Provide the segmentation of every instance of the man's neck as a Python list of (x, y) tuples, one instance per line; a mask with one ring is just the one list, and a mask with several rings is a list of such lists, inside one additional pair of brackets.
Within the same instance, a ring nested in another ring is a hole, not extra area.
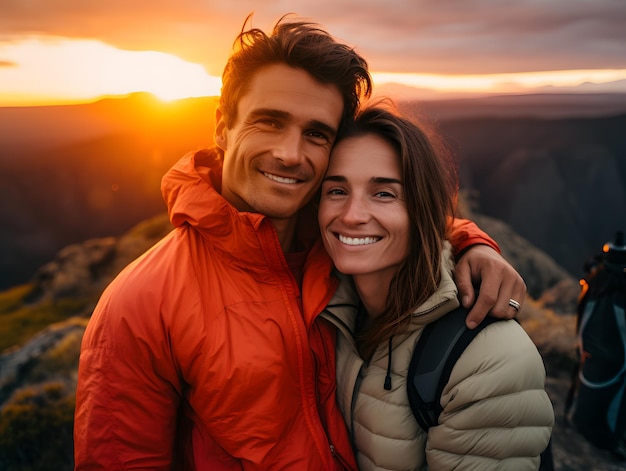
[(296, 216), (286, 219), (270, 219), (276, 231), (280, 243), (284, 253), (288, 253), (298, 251), (298, 247), (296, 245), (295, 235), (298, 218)]

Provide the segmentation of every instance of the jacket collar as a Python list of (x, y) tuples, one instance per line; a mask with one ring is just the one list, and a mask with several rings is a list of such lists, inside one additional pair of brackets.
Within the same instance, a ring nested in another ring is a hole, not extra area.
[[(459, 306), (458, 291), (453, 276), (454, 261), (450, 245), (446, 240), (442, 257), (442, 270), (441, 280), (436, 291), (421, 305), (414, 312), (411, 322), (411, 330), (430, 323)], [(324, 316), (331, 321), (348, 336), (353, 336), (355, 328), (360, 302), (351, 277), (337, 272), (336, 275), (339, 280), (339, 286), (325, 311)]]
[(167, 206), (171, 222), (176, 227), (188, 224), (193, 227), (219, 235), (226, 235), (238, 225), (247, 224), (256, 230), (264, 219), (263, 215), (253, 213), (239, 212), (227, 201), (221, 195), (222, 161), (215, 151), (206, 149), (193, 153), (189, 153), (179, 160), (164, 176), (161, 183), (161, 191)]
[[(269, 264), (272, 270), (285, 272), (289, 270), (272, 223), (265, 215), (239, 211), (221, 196), (222, 161), (215, 151), (207, 149), (185, 155), (163, 177), (161, 185), (162, 194), (167, 206), (170, 220), (175, 227), (187, 225), (193, 228), (205, 239), (209, 239), (212, 246), (229, 254), (248, 268), (257, 267), (264, 274)], [(338, 281), (331, 276), (332, 263), (319, 240), (319, 231), (314, 207), (310, 205), (300, 212), (296, 236), (302, 250), (309, 250), (305, 264), (302, 294), (305, 321), (309, 326), (328, 302)]]
[[(170, 220), (175, 227), (189, 225), (204, 235), (212, 238), (213, 243), (222, 244), (225, 250), (241, 250), (250, 245), (252, 241), (258, 241), (258, 232), (268, 225), (270, 231), (274, 232), (273, 226), (265, 215), (251, 212), (240, 212), (221, 196), (222, 162), (215, 150), (205, 149), (194, 153), (189, 153), (179, 160), (162, 178), (161, 191), (167, 206)], [(320, 237), (314, 208), (310, 205), (300, 211), (296, 236), (303, 250), (311, 247)]]
[(444, 244), (441, 260), (442, 265), (440, 282), (436, 291), (421, 305), (415, 310), (411, 322), (412, 326), (422, 326), (430, 323), (446, 314), (460, 305), (458, 298), (458, 289), (454, 281), (453, 273), (454, 267), (454, 261), (450, 244), (447, 240)]

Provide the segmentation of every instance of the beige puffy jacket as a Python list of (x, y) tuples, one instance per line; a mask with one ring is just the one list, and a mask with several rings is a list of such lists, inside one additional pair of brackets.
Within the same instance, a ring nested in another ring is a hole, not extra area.
[(486, 327), (467, 348), (455, 365), (441, 398), (443, 411), (439, 418), (439, 424), (425, 433), (419, 427), (408, 404), (406, 378), (412, 352), (425, 325), (458, 307), (457, 290), (452, 278), (450, 254), (446, 252), (444, 273), (438, 291), (416, 310), (412, 320), (410, 335), (394, 339), (390, 366), (391, 390), (384, 390), (384, 383), (388, 368), (388, 342), (380, 346), (371, 363), (367, 366), (357, 353), (352, 336), (356, 319), (358, 299), (349, 279), (345, 277), (324, 315), (339, 329), (337, 344), (337, 376), (338, 400), (351, 433), (360, 470), (513, 470), (517, 471), (538, 469), (540, 454), (548, 444), (554, 422), (553, 406), (544, 388), (545, 368), (536, 347), (517, 321), (496, 322)]

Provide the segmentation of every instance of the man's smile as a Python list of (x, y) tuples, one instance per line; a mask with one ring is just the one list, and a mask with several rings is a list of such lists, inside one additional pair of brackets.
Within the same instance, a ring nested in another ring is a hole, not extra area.
[(293, 184), (297, 183), (300, 181), (298, 179), (287, 177), (283, 177), (265, 172), (262, 173), (269, 179), (280, 183)]

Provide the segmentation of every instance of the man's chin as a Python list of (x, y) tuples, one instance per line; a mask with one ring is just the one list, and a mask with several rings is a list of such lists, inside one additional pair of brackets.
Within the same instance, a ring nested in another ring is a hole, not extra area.
[(303, 207), (307, 205), (303, 204), (285, 204), (286, 201), (293, 202), (293, 195), (287, 196), (285, 195), (275, 196), (274, 201), (268, 201), (267, 204), (257, 205), (257, 212), (263, 214), (272, 219), (290, 219), (296, 216)]
[(299, 210), (291, 208), (290, 209), (278, 210), (276, 209), (263, 211), (259, 211), (259, 213), (263, 214), (269, 218), (273, 220), (288, 220), (292, 219), (297, 216)]

